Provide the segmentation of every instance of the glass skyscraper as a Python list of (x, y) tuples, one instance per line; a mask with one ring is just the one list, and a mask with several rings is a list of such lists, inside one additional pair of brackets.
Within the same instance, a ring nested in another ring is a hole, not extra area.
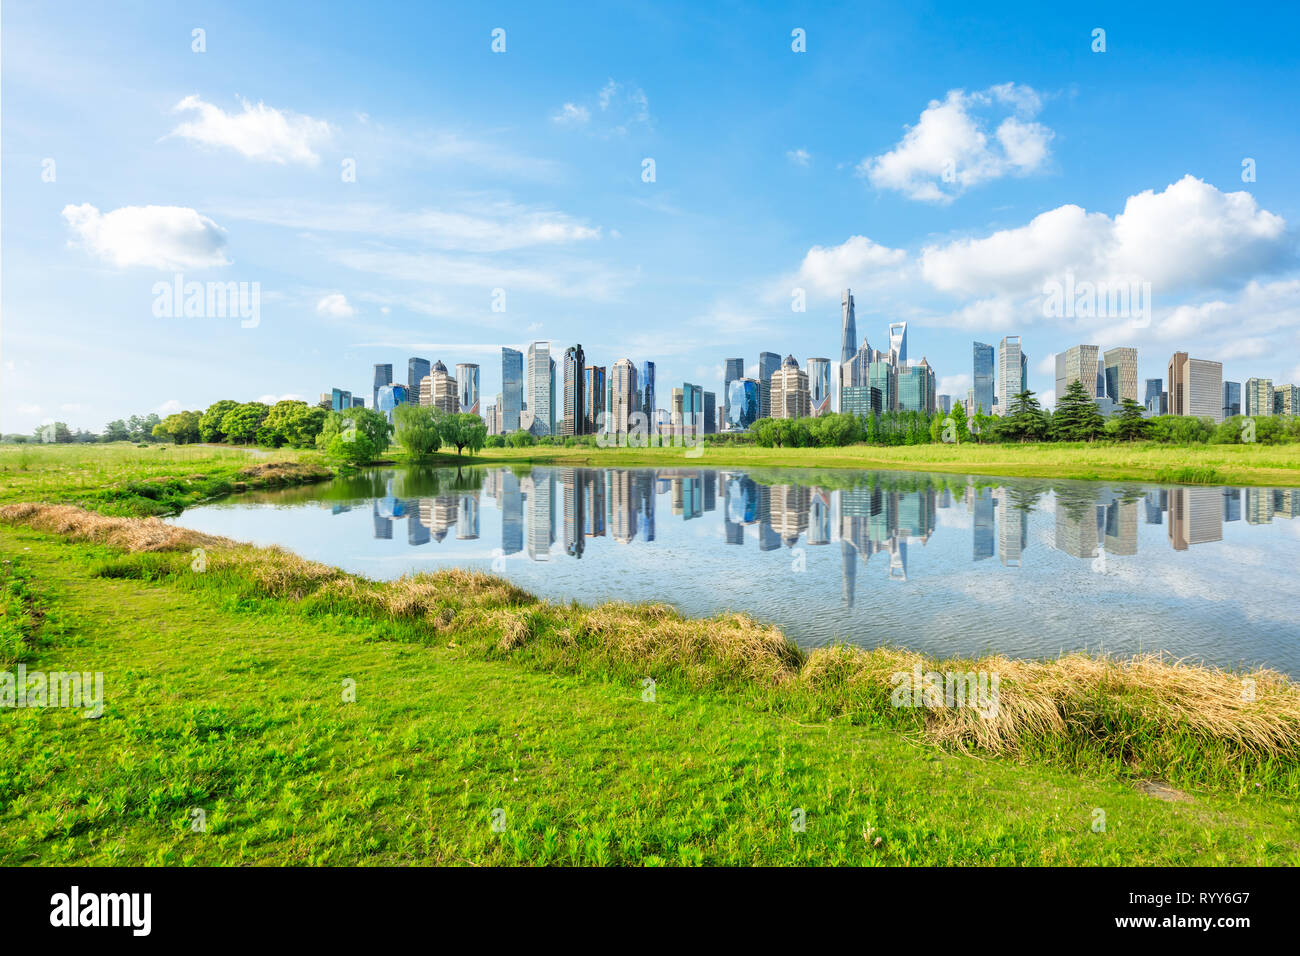
[(564, 356), (563, 369), (564, 382), (563, 387), (563, 418), (560, 434), (568, 436), (584, 434), (585, 397), (584, 392), (585, 366), (585, 355), (582, 346), (578, 345), (567, 348)]
[(850, 362), (857, 350), (857, 340), (854, 301), (851, 290), (845, 289), (842, 294), (842, 310), (841, 363)]
[(461, 363), (456, 365), (456, 377), (458, 382), (460, 411), (464, 413), (481, 414), (480, 405), (480, 367), (474, 363)]
[(810, 396), (810, 415), (814, 417), (824, 415), (831, 411), (831, 371), (830, 360), (825, 358), (809, 358), (807, 362), (807, 373)]
[(533, 415), (533, 432), (539, 436), (554, 435), (554, 364), (550, 357), (548, 342), (533, 342), (528, 349), (528, 361), (527, 404)]
[(425, 358), (411, 357), (408, 361), (408, 373), (407, 388), (413, 402), (418, 400), (423, 379), (430, 374), (431, 362)]
[(760, 352), (758, 360), (758, 378), (760, 389), (760, 405), (759, 416), (763, 418), (771, 417), (770, 398), (771, 377), (780, 368), (781, 358), (778, 354), (770, 352)]
[(379, 391), (381, 387), (392, 383), (392, 363), (378, 364), (374, 364), (374, 375), (372, 399), (371, 409), (378, 409)]
[(523, 353), (511, 348), (503, 347), (501, 351), (502, 365), (502, 388), (501, 409), (497, 412), (501, 418), (503, 434), (509, 434), (519, 429), (524, 392)]
[(657, 421), (655, 383), (655, 363), (651, 361), (644, 361), (641, 365), (637, 385), (640, 398), (640, 409), (646, 417), (646, 423), (652, 433), (657, 431)]
[(723, 399), (725, 428), (730, 428), (730, 416), (727, 410), (730, 398), (730, 382), (744, 377), (744, 363), (742, 358), (730, 358), (725, 360)]
[(728, 386), (729, 392), (726, 406), (727, 424), (728, 431), (745, 431), (759, 418), (760, 393), (757, 380), (742, 377), (731, 381)]
[(1242, 397), (1241, 382), (1223, 382), (1223, 415), (1225, 419), (1242, 413)]
[[(997, 387), (999, 410), (999, 414), (1004, 415), (1008, 412), (1012, 399), (1027, 388), (1027, 358), (1022, 350), (1020, 336), (1005, 336), (1001, 341), (999, 347), (999, 362)], [(1091, 374), (1095, 375), (1095, 368)]]
[(976, 341), (973, 345), (973, 396), (975, 407), (971, 410), (981, 409), (986, 414), (992, 414), (994, 398), (995, 374), (995, 351), (994, 346)]

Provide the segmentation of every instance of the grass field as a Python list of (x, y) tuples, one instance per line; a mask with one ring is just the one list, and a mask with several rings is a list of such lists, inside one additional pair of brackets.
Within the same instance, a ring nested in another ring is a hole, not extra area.
[(739, 467), (794, 467), (892, 469), (997, 476), (1181, 483), (1216, 483), (1265, 486), (1300, 486), (1300, 445), (1220, 445), (1172, 446), (1136, 443), (1132, 444), (1022, 445), (929, 445), (886, 447), (860, 445), (837, 448), (766, 449), (747, 445), (705, 446), (698, 457), (687, 457), (682, 448), (564, 448), (540, 446), (521, 449), (484, 449), (478, 457), (483, 461), (581, 464), (586, 466)]
[[(546, 605), (494, 579), (459, 574), (381, 584), (283, 554), (207, 540), (204, 572), (193, 569), (191, 531), (96, 515), (149, 514), (160, 502), (127, 490), (148, 478), (176, 479), (184, 489), (218, 475), (233, 488), (256, 455), (227, 449), (137, 449), (119, 445), (72, 457), (67, 449), (36, 449), (22, 463), (0, 452), (2, 500), (81, 503), (97, 510), (9, 508), (0, 529), (0, 670), (103, 672), (106, 704), (99, 720), (68, 709), (0, 709), (0, 864), (480, 863), (747, 864), (1299, 864), (1300, 860), (1300, 701), (1293, 683), (1260, 674), (1261, 705), (1241, 706), (1240, 676), (1158, 664), (1005, 662), (1004, 720), (988, 727), (951, 711), (903, 711), (885, 706), (885, 676), (912, 659), (902, 651), (801, 653), (771, 629), (738, 620), (694, 622), (666, 609)], [(304, 466), (314, 457), (287, 452), (270, 458)], [(655, 678), (654, 701), (643, 700), (646, 676)]]

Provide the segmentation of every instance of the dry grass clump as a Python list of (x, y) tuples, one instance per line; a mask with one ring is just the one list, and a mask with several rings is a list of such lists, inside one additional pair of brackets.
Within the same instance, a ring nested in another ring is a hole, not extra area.
[(234, 546), (235, 542), (227, 538), (210, 535), (166, 524), (156, 518), (129, 518), (111, 517), (72, 506), (21, 503), (0, 507), (0, 521), (10, 524), (21, 524), (36, 530), (55, 534), (75, 540), (108, 545), (131, 553), (188, 550), (196, 547), (213, 548)]
[(252, 465), (243, 469), (238, 472), (239, 477), (246, 480), (273, 485), (287, 483), (302, 483), (319, 480), (330, 477), (331, 471), (322, 465), (289, 461), (273, 461)]

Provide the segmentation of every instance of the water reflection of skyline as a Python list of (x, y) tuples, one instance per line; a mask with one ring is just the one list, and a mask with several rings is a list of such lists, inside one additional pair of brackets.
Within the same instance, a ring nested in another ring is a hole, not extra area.
[[(458, 473), (451, 487), (434, 494), (398, 494), (407, 482), (395, 472), (382, 477), (382, 493), (370, 500), (376, 539), (392, 539), (394, 522), (405, 520), (408, 545), (419, 547), (443, 541), (452, 533), (459, 540), (480, 538), (480, 510), (485, 500), (501, 512), (500, 554), (542, 562), (565, 556), (581, 559), (590, 539), (608, 537), (620, 545), (645, 545), (655, 542), (656, 511), (663, 508), (682, 523), (720, 510), (724, 545), (742, 547), (752, 541), (760, 552), (839, 544), (842, 560), (842, 602), (852, 608), (860, 564), (869, 564), (877, 553), (889, 579), (907, 581), (910, 546), (924, 546), (935, 533), (940, 511), (963, 508), (969, 519), (973, 563), (996, 558), (1007, 568), (1020, 567), (1037, 543), (1081, 560), (1104, 561), (1106, 555), (1130, 556), (1138, 554), (1139, 524), (1166, 526), (1168, 545), (1175, 551), (1222, 540), (1224, 522), (1259, 524), (1300, 515), (1300, 489), (1112, 486), (1008, 479), (995, 483), (921, 476), (900, 481), (867, 479), (838, 488), (793, 482), (773, 483), (766, 476), (722, 469), (658, 469), (538, 468), (523, 474), (500, 467)], [(1031, 543), (1029, 515), (1050, 509), (1055, 517), (1054, 535)], [(334, 512), (351, 510), (351, 504), (335, 504)]]

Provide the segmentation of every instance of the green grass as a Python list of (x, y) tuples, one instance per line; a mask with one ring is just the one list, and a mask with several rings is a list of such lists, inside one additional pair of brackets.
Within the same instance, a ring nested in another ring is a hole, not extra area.
[[(127, 443), (99, 444), (40, 444), (0, 445), (0, 503), (26, 501), (73, 504), (116, 515), (164, 515), (227, 493), (321, 480), (333, 473), (315, 452), (287, 449), (269, 450), (200, 445), (150, 445), (141, 447)], [(279, 465), (284, 470), (261, 476), (267, 464)]]
[(994, 476), (1183, 483), (1180, 472), (1191, 474), (1190, 483), (1203, 483), (1211, 473), (1213, 483), (1262, 486), (1300, 486), (1300, 443), (1281, 445), (1212, 445), (1172, 446), (1138, 442), (1110, 444), (943, 445), (939, 444), (891, 447), (860, 445), (837, 448), (766, 449), (749, 445), (706, 445), (699, 457), (687, 458), (682, 448), (569, 448), (542, 446), (520, 449), (484, 449), (475, 460), (495, 464), (530, 462), (618, 467), (647, 466), (702, 468), (717, 467), (795, 467), (893, 469)]
[[(1139, 792), (1131, 783), (1005, 760), (948, 753), (902, 734), (838, 720), (800, 721), (735, 694), (705, 692), (667, 676), (657, 684), (654, 703), (644, 702), (639, 681), (587, 673), (555, 674), (479, 657), (464, 647), (377, 639), (373, 623), (344, 615), (303, 615), (288, 602), (254, 600), (138, 579), (95, 576), (120, 553), (100, 546), (68, 544), (30, 530), (4, 527), (0, 543), (40, 602), (60, 608), (61, 631), (38, 642), (28, 668), (104, 671), (107, 704), (99, 721), (57, 710), (0, 711), (0, 864), (699, 864), (1300, 864), (1300, 824), (1291, 798), (1195, 793), (1191, 803), (1166, 803)], [(356, 703), (343, 702), (343, 680), (356, 681)], [(791, 816), (800, 807), (807, 818), (804, 832), (792, 831)], [(194, 809), (206, 812), (206, 832), (192, 831)], [(492, 830), (496, 809), (504, 811), (504, 830)], [(1105, 814), (1105, 832), (1093, 832), (1098, 809)]]

